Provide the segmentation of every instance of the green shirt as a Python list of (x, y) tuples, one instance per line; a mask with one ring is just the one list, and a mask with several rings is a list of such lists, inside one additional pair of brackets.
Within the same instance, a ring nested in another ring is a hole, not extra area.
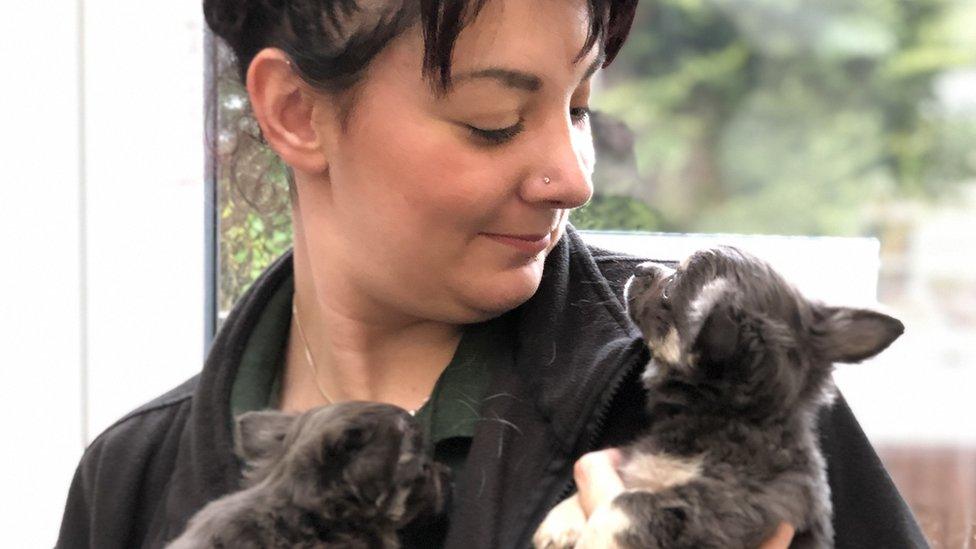
[[(465, 326), (462, 337), (452, 359), (438, 379), (428, 401), (415, 413), (435, 459), (451, 467), (456, 478), (464, 464), (489, 382), (491, 370), (513, 360), (506, 315), (486, 322)], [(279, 408), (282, 372), (291, 321), (291, 303), (294, 290), (293, 274), (284, 281), (268, 302), (248, 339), (233, 386), (230, 400), (232, 418), (247, 411)]]

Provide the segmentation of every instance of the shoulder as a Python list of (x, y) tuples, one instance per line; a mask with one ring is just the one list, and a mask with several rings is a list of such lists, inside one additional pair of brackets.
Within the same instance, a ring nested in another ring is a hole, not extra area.
[(166, 410), (187, 402), (191, 399), (195, 391), (199, 381), (199, 373), (190, 378), (163, 394), (144, 404), (122, 417), (111, 427), (108, 430), (117, 425), (123, 424), (135, 418), (153, 413), (153, 412)]
[(152, 460), (164, 459), (174, 452), (161, 452), (162, 447), (168, 445), (175, 447), (188, 418), (193, 394), (199, 377), (195, 376), (171, 390), (128, 413), (107, 428), (96, 437), (84, 452), (78, 468), (78, 473), (84, 476), (86, 486), (92, 487), (133, 472)]
[(623, 288), (629, 278), (638, 264), (648, 260), (647, 258), (628, 254), (599, 247), (586, 243), (585, 250), (592, 258), (602, 275), (618, 298), (622, 298)]
[(77, 469), (76, 480), (84, 491), (114, 491), (135, 482), (147, 463), (156, 460), (171, 458), (174, 452), (162, 452), (163, 446), (175, 446), (188, 418), (192, 397), (199, 376), (194, 376), (173, 389), (128, 413), (100, 433), (85, 450)]
[(650, 258), (643, 256), (637, 256), (618, 251), (608, 249), (586, 243), (585, 248), (593, 259), (602, 269), (617, 266), (621, 267), (632, 268), (642, 262), (650, 260)]
[(95, 449), (110, 445), (115, 441), (120, 440), (128, 441), (134, 434), (138, 434), (138, 438), (144, 442), (148, 442), (157, 431), (173, 423), (182, 412), (187, 412), (200, 376), (196, 375), (170, 390), (126, 414), (98, 435), (86, 451), (86, 454)]
[[(86, 449), (77, 467), (68, 493), (57, 547), (76, 546), (87, 538), (91, 546), (107, 546), (108, 540), (128, 539), (126, 532), (143, 526), (144, 519), (139, 502), (154, 500), (146, 497), (158, 495), (174, 466), (181, 438), (189, 417), (193, 394), (199, 377), (195, 376), (173, 389), (128, 413), (99, 434)], [(115, 508), (114, 512), (106, 512), (106, 504)]]

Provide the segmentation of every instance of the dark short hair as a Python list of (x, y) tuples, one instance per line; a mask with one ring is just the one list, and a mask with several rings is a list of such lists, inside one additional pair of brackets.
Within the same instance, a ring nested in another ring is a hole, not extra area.
[[(474, 21), (488, 0), (373, 0), (385, 4), (368, 16), (367, 0), (204, 0), (204, 15), (210, 27), (235, 53), (239, 77), (243, 83), (249, 63), (259, 51), (267, 47), (279, 48), (289, 56), (301, 77), (313, 86), (338, 96), (354, 87), (373, 58), (393, 40), (420, 21), (425, 43), (423, 75), (438, 93), (445, 93), (451, 86), (451, 55), (457, 38), (464, 27)], [(600, 38), (605, 55), (604, 68), (612, 62), (629, 32), (638, 0), (587, 0), (590, 22), (586, 42), (574, 61), (583, 57)]]

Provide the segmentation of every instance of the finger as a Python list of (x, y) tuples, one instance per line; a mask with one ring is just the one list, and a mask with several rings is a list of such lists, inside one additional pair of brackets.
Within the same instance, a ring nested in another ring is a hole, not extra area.
[(620, 459), (620, 453), (616, 448), (585, 454), (574, 465), (574, 479), (578, 487), (581, 507), (588, 518), (599, 505), (612, 501), (614, 497), (625, 490), (623, 484), (616, 470), (616, 466)]
[(579, 503), (578, 493), (564, 500), (551, 510), (532, 538), (534, 547), (542, 549), (563, 548), (570, 548), (575, 547), (587, 524), (587, 519)]
[(793, 526), (785, 522), (781, 522), (773, 536), (769, 538), (761, 545), (759, 549), (788, 549), (793, 537), (794, 537), (795, 531)]

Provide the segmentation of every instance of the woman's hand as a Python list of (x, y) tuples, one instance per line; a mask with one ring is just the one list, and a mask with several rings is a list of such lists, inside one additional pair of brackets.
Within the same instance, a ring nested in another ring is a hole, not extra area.
[[(574, 479), (578, 488), (579, 504), (585, 516), (590, 517), (596, 509), (604, 505), (608, 505), (617, 495), (624, 491), (624, 486), (616, 471), (621, 459), (620, 451), (613, 448), (583, 455), (574, 465)], [(774, 535), (765, 541), (758, 549), (788, 549), (795, 532), (794, 528), (786, 523), (781, 523)]]
[(761, 545), (759, 549), (788, 549), (795, 533), (794, 527), (785, 522), (781, 522), (773, 536), (769, 538)]

